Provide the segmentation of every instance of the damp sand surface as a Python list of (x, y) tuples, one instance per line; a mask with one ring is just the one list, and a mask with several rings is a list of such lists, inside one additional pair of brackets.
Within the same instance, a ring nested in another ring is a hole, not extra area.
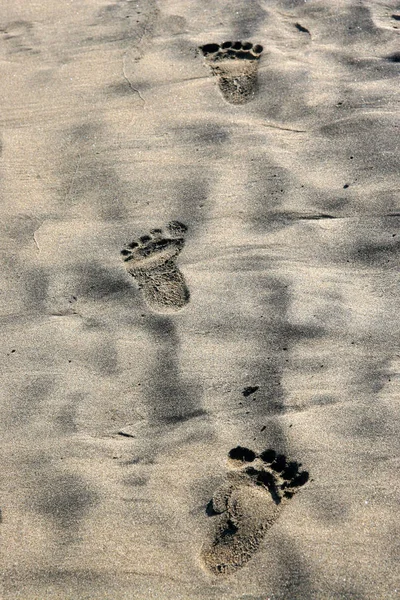
[(1, 422), (1, 597), (7, 600), (133, 600), (238, 600), (390, 600), (398, 597), (399, 399), (399, 76), (399, 6), (375, 1), (304, 2), (300, 0), (209, 2), (87, 0), (83, 3), (14, 0), (0, 6), (1, 116), (1, 319), (2, 323)]

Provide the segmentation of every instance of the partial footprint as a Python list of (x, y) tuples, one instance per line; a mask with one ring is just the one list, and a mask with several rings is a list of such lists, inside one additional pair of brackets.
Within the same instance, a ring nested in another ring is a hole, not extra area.
[(261, 45), (254, 45), (250, 42), (228, 41), (220, 45), (215, 43), (206, 44), (200, 47), (205, 57), (206, 63), (211, 67), (212, 73), (218, 77), (218, 84), (224, 98), (231, 104), (243, 104), (249, 102), (253, 97), (257, 89), (258, 71), (258, 64), (263, 48)]
[(231, 450), (229, 454), (232, 463), (241, 469), (229, 472), (225, 484), (217, 490), (207, 507), (207, 514), (217, 520), (214, 540), (202, 549), (201, 557), (206, 568), (216, 575), (227, 575), (235, 571), (247, 563), (258, 548), (266, 532), (278, 518), (282, 510), (295, 494), (310, 479), (307, 471), (299, 471), (300, 464), (296, 462), (287, 462), (285, 455), (277, 455), (275, 451), (270, 449), (258, 455), (246, 448), (238, 447)]
[(188, 303), (190, 295), (184, 277), (175, 264), (175, 259), (184, 247), (185, 241), (184, 236), (187, 230), (186, 226), (181, 223), (175, 221), (168, 224), (169, 237), (164, 235), (162, 229), (152, 229), (149, 235), (145, 235), (127, 245), (121, 252), (127, 270), (136, 280), (142, 291), (145, 301), (152, 310), (163, 313), (175, 312), (183, 307)]

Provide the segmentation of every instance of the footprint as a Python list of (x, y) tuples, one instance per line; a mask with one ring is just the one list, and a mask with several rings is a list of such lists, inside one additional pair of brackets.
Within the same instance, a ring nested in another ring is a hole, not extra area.
[(218, 84), (224, 98), (231, 104), (243, 104), (249, 102), (253, 97), (257, 89), (257, 85), (258, 63), (263, 50), (262, 45), (254, 45), (250, 42), (228, 41), (221, 44), (212, 43), (200, 46), (207, 64), (211, 67), (212, 73), (218, 77)]
[(300, 464), (296, 462), (287, 462), (285, 455), (277, 455), (274, 450), (268, 449), (258, 455), (246, 448), (236, 447), (229, 452), (230, 463), (240, 468), (228, 473), (226, 483), (215, 492), (207, 507), (207, 514), (215, 518), (216, 522), (215, 536), (213, 542), (203, 547), (201, 557), (205, 567), (215, 575), (227, 575), (234, 572), (248, 562), (258, 548), (266, 532), (278, 518), (282, 510), (295, 494), (309, 479), (308, 471), (299, 471)]
[(145, 235), (127, 245), (121, 252), (127, 271), (134, 277), (142, 291), (145, 300), (149, 307), (156, 312), (165, 313), (175, 312), (183, 307), (188, 303), (190, 295), (184, 277), (175, 264), (175, 259), (184, 247), (185, 241), (184, 236), (187, 230), (186, 226), (181, 223), (175, 221), (168, 224), (169, 236), (165, 236), (162, 229), (152, 229), (149, 235)]

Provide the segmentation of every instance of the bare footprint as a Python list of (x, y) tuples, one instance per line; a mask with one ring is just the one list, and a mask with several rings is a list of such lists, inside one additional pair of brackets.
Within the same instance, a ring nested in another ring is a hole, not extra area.
[(202, 549), (201, 558), (206, 568), (216, 575), (227, 575), (234, 572), (248, 562), (258, 548), (266, 532), (278, 518), (282, 510), (295, 494), (310, 479), (307, 471), (299, 471), (300, 464), (296, 462), (287, 462), (285, 455), (277, 455), (275, 451), (270, 449), (258, 455), (246, 448), (238, 447), (231, 450), (229, 454), (232, 463), (241, 468), (229, 472), (226, 483), (216, 491), (207, 507), (207, 514), (215, 518), (216, 527), (214, 540)]
[(212, 73), (218, 77), (218, 84), (224, 98), (231, 104), (243, 104), (249, 102), (253, 97), (257, 89), (258, 63), (263, 50), (262, 45), (254, 45), (250, 42), (228, 41), (221, 44), (212, 43), (204, 45), (200, 47), (205, 57), (206, 63), (211, 67)]
[(190, 295), (184, 277), (175, 264), (175, 259), (184, 247), (185, 241), (184, 236), (187, 230), (186, 226), (181, 223), (175, 221), (168, 224), (169, 237), (164, 235), (162, 229), (152, 229), (149, 235), (145, 235), (127, 245), (121, 252), (127, 271), (134, 277), (142, 291), (145, 300), (149, 307), (156, 312), (167, 313), (178, 311), (188, 303)]

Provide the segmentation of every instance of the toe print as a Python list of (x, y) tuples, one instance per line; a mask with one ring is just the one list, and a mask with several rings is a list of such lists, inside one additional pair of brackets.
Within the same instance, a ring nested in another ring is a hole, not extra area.
[(255, 460), (256, 456), (255, 452), (249, 449), (239, 446), (230, 451), (228, 455), (232, 460), (236, 460), (244, 462), (252, 462)]
[(208, 65), (211, 67), (212, 73), (218, 77), (218, 84), (224, 98), (231, 104), (243, 104), (251, 100), (255, 94), (257, 87), (258, 62), (264, 48), (260, 45), (254, 45), (250, 42), (230, 41), (220, 44), (211, 43), (201, 46), (201, 49)]
[(152, 229), (149, 234), (144, 235), (128, 244), (121, 252), (127, 271), (134, 277), (142, 291), (145, 300), (149, 307), (156, 312), (164, 313), (175, 312), (181, 309), (188, 303), (190, 294), (183, 276), (175, 263), (176, 258), (183, 248), (185, 243), (186, 226), (181, 223), (175, 221), (168, 224), (168, 235), (164, 235), (163, 229)]
[(268, 449), (258, 455), (249, 449), (238, 446), (229, 452), (229, 458), (242, 468), (228, 472), (227, 480), (214, 494), (207, 507), (206, 513), (216, 521), (214, 540), (204, 546), (201, 556), (204, 566), (215, 575), (227, 575), (237, 570), (249, 561), (258, 548), (266, 532), (274, 523), (280, 515), (284, 507), (301, 487), (308, 482), (309, 476), (308, 471), (300, 471), (301, 465), (294, 461), (288, 462), (285, 456), (277, 454), (274, 450)]

